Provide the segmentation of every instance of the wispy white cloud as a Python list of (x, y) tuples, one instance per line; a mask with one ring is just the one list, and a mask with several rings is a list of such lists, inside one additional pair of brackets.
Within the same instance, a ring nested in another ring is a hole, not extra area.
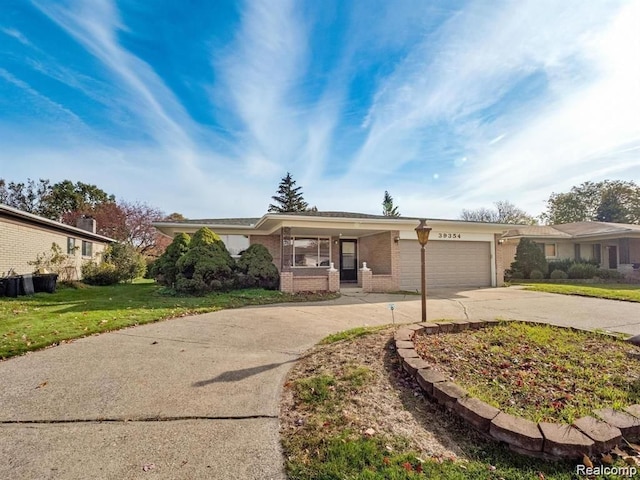
[[(422, 185), (424, 204), (439, 210), (447, 210), (440, 199), (444, 198), (447, 203), (472, 207), (475, 202), (490, 202), (511, 195), (523, 199), (527, 207), (538, 211), (552, 189), (570, 187), (577, 177), (587, 179), (593, 174), (587, 162), (616, 149), (619, 145), (638, 142), (640, 115), (637, 53), (640, 39), (638, 2), (591, 4), (589, 9), (581, 8), (581, 2), (474, 2), (413, 50), (380, 87), (365, 124), (368, 135), (352, 166), (352, 178), (367, 176), (379, 179), (393, 171), (399, 172), (410, 160), (423, 164)], [(536, 95), (526, 108), (511, 111), (506, 106), (495, 119), (482, 119), (483, 109), (500, 103), (504, 95), (518, 82), (534, 72), (543, 75), (547, 83), (545, 93)], [(450, 140), (461, 142), (461, 147), (468, 155), (468, 162), (458, 163), (458, 174), (446, 173), (451, 165), (438, 165), (442, 159), (426, 157), (424, 141), (435, 128), (447, 128)], [(428, 179), (440, 171), (440, 182), (434, 183)]]
[(32, 46), (32, 44), (29, 40), (23, 33), (16, 29), (12, 28), (0, 27), (0, 31), (9, 36), (13, 38), (22, 44), (26, 46)]
[(293, 0), (279, 0), (275, 1), (257, 0), (245, 3), (239, 30), (233, 44), (223, 55), (213, 59), (224, 80), (222, 98), (229, 99), (222, 103), (240, 120), (239, 137), (240, 147), (237, 153), (244, 161), (250, 173), (256, 176), (265, 175), (271, 176), (280, 173), (283, 166), (291, 166), (298, 159), (294, 156), (304, 145), (304, 134), (301, 128), (302, 105), (298, 104), (299, 96), (298, 83), (302, 76), (308, 59), (307, 43), (303, 20)]
[(123, 88), (121, 101), (131, 113), (143, 121), (147, 133), (157, 144), (170, 151), (174, 152), (173, 159), (192, 174), (199, 174), (193, 150), (193, 143), (189, 131), (193, 123), (176, 97), (149, 65), (123, 47), (118, 40), (118, 33), (127, 29), (121, 20), (115, 4), (110, 0), (76, 0), (68, 2), (64, 5), (35, 1), (36, 6), (104, 64)]

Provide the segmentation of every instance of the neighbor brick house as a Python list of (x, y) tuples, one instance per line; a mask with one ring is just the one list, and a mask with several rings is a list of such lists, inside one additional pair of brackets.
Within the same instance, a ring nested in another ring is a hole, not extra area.
[[(281, 275), (281, 290), (289, 292), (302, 291), (335, 291), (352, 286), (360, 287), (364, 291), (382, 292), (401, 291), (420, 291), (420, 248), (415, 231), (420, 219), (405, 217), (392, 217), (345, 212), (296, 212), (292, 213), (269, 213), (259, 218), (209, 219), (153, 223), (159, 230), (172, 237), (179, 233), (191, 234), (203, 227), (207, 227), (222, 237), (233, 255), (252, 244), (262, 244), (269, 250)], [(513, 259), (513, 250), (498, 241), (511, 226), (502, 224), (430, 219), (426, 222), (433, 228), (426, 249), (428, 287), (486, 287), (503, 285), (503, 273)]]
[(526, 226), (512, 227), (500, 238), (506, 248), (513, 251), (521, 238), (527, 238), (539, 244), (543, 250), (548, 261), (565, 259), (578, 260), (591, 260), (596, 262), (601, 268), (615, 270), (621, 273), (630, 279), (640, 279), (640, 225), (599, 222), (576, 222), (572, 223), (544, 226)]
[(34, 266), (28, 263), (36, 260), (37, 254), (50, 253), (53, 242), (62, 248), (63, 253), (70, 256), (70, 264), (64, 276), (69, 279), (80, 279), (82, 263), (98, 256), (114, 240), (97, 234), (95, 220), (88, 218), (79, 218), (78, 227), (71, 226), (0, 204), (0, 276), (6, 275), (10, 272), (17, 274), (25, 274), (34, 272)]

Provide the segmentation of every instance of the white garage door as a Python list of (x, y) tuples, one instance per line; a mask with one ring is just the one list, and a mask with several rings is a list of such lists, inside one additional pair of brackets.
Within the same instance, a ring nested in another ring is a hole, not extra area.
[[(453, 286), (476, 287), (491, 286), (491, 265), (490, 242), (474, 242), (430, 241), (426, 248), (426, 259), (427, 287), (449, 287)], [(402, 290), (420, 290), (420, 247), (417, 240), (400, 240), (400, 286)]]

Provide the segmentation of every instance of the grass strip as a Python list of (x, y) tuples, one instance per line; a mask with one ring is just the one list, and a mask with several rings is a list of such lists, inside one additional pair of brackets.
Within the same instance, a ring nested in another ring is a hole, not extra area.
[(606, 299), (636, 302), (640, 302), (640, 285), (616, 284), (557, 284), (535, 283), (522, 284), (526, 290), (569, 295), (573, 295)]
[(87, 286), (80, 284), (75, 288), (62, 286), (53, 294), (42, 293), (14, 298), (0, 298), (0, 358), (4, 359), (80, 337), (176, 317), (205, 313), (229, 308), (297, 301), (311, 301), (334, 298), (335, 294), (326, 295), (312, 294), (291, 295), (280, 292), (260, 289), (248, 289), (196, 297), (178, 295), (152, 282), (106, 286)]

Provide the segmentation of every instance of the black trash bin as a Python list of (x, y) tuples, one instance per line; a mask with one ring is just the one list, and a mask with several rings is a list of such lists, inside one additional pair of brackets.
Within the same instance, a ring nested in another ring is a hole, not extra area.
[(43, 292), (50, 293), (54, 293), (56, 289), (58, 274), (33, 274), (33, 284), (35, 293)]
[(20, 292), (21, 277), (8, 277), (4, 280), (5, 284), (5, 296), (10, 297), (17, 297)]

